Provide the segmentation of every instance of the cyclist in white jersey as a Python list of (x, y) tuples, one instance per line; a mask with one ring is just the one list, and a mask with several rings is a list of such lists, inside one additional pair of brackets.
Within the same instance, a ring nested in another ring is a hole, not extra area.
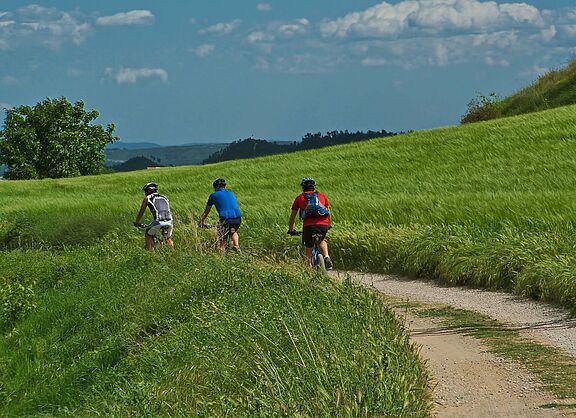
[(138, 226), (148, 207), (153, 217), (153, 222), (146, 227), (145, 238), (145, 246), (148, 251), (154, 249), (154, 236), (164, 227), (168, 228), (167, 244), (172, 247), (174, 246), (172, 237), (173, 227), (173, 220), (168, 199), (164, 196), (158, 193), (158, 185), (155, 183), (147, 183), (142, 189), (145, 195), (135, 221), (134, 225)]

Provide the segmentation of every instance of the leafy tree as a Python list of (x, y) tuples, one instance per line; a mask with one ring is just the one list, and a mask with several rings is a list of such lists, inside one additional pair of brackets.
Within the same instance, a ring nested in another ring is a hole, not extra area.
[(7, 110), (3, 130), (0, 130), (0, 163), (8, 165), (8, 170), (4, 177), (11, 179), (57, 178), (96, 174), (101, 172), (105, 158), (106, 145), (119, 139), (113, 135), (115, 128), (114, 124), (108, 124), (105, 129), (100, 125), (91, 125), (91, 122), (100, 115), (96, 110), (86, 111), (81, 100), (72, 105), (64, 96), (59, 99), (47, 99), (32, 106), (21, 106)]

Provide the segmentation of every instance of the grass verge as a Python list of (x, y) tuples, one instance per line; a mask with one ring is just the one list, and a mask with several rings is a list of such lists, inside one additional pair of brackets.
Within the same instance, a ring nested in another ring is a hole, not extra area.
[(427, 416), (430, 406), (427, 375), (412, 346), (393, 314), (376, 296), (352, 283), (336, 283), (327, 278), (313, 279), (289, 265), (272, 265), (245, 255), (225, 257), (207, 251), (201, 256), (194, 247), (166, 248), (152, 254), (113, 235), (90, 248), (71, 248), (57, 253), (38, 250), (4, 252), (0, 264), (7, 277), (16, 272), (36, 283), (32, 294), (25, 294), (37, 308), (5, 325), (0, 341), (0, 416), (227, 416), (358, 416), (375, 415), (404, 417)]

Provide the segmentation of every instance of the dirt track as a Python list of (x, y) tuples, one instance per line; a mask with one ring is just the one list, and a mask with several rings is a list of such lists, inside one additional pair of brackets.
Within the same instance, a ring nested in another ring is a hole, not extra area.
[[(437, 403), (435, 413), (440, 417), (551, 417), (576, 416), (575, 410), (541, 408), (547, 404), (564, 403), (539, 387), (528, 371), (516, 364), (489, 353), (479, 340), (448, 330), (434, 318), (418, 318), (399, 312), (411, 334), (414, 341), (421, 346), (421, 356), (426, 360), (433, 376), (434, 394)], [(558, 347), (576, 357), (576, 319), (570, 317), (567, 312), (548, 305), (519, 298), (509, 294), (461, 288), (443, 287), (429, 281), (409, 280), (395, 276), (352, 273), (354, 279), (388, 295), (407, 300), (439, 303), (482, 313), (516, 328), (535, 340)]]

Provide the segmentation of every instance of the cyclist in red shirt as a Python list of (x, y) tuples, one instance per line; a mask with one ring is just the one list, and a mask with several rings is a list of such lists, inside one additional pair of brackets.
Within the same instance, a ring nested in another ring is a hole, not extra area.
[[(289, 234), (293, 234), (296, 216), (300, 213), (300, 216), (303, 220), (303, 224), (302, 241), (305, 247), (307, 267), (311, 267), (312, 263), (312, 249), (313, 245), (312, 235), (316, 233), (322, 234), (322, 240), (320, 244), (320, 249), (324, 257), (326, 269), (333, 269), (333, 264), (329, 256), (327, 243), (324, 239), (331, 225), (331, 216), (329, 212), (330, 204), (325, 194), (321, 192), (316, 191), (316, 184), (313, 178), (307, 177), (300, 182), (303, 192), (295, 198), (289, 220)], [(309, 200), (314, 198), (316, 194), (322, 210), (311, 213), (307, 213), (308, 208), (310, 207)]]

